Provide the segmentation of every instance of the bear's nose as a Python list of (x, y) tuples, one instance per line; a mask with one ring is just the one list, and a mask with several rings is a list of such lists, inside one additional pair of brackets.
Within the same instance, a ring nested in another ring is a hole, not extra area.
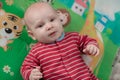
[(6, 27), (5, 32), (9, 34), (13, 32), (12, 31), (10, 28), (7, 28)]

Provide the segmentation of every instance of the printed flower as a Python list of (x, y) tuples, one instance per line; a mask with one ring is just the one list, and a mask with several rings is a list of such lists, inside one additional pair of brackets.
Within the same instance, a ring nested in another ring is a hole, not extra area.
[(13, 76), (14, 76), (14, 72), (10, 72), (10, 75)]
[(6, 73), (9, 73), (10, 71), (10, 67), (7, 65), (3, 67), (3, 71)]
[(8, 5), (12, 5), (13, 4), (13, 0), (6, 0), (6, 4)]

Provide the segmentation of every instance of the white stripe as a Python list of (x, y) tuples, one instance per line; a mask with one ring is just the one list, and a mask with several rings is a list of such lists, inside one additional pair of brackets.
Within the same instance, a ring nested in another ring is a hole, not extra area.
[(51, 48), (52, 47), (52, 49), (56, 49), (58, 47), (55, 46), (48, 47), (47, 45), (45, 46), (41, 46), (36, 48), (31, 51), (35, 52), (34, 51), (40, 52), (39, 51), (41, 52), (51, 49)]
[[(78, 74), (82, 72), (84, 72), (88, 70), (89, 69), (85, 69), (81, 71), (80, 71), (77, 73), (71, 76), (73, 77)], [(86, 73), (81, 75), (80, 76), (80, 77), (86, 75), (90, 73)]]
[(38, 62), (38, 60), (34, 57), (30, 55), (28, 55), (27, 58), (24, 59), (30, 61), (34, 61)]
[[(41, 61), (43, 61), (49, 58), (56, 57), (60, 57), (60, 55), (58, 54), (54, 54), (56, 55), (46, 56), (45, 58), (41, 58)], [(52, 52), (48, 53), (50, 54), (54, 53)]]
[(30, 70), (27, 70), (23, 71), (23, 72), (25, 79), (27, 79), (27, 75)]
[[(58, 51), (49, 51), (51, 52), (47, 52), (42, 54), (37, 57), (40, 58), (43, 56), (47, 56), (48, 54), (58, 53)], [(35, 53), (38, 54), (40, 52)], [(57, 55), (58, 54), (56, 54), (56, 55)]]
[(74, 43), (74, 41), (73, 40), (69, 40), (62, 43), (65, 43), (58, 46), (61, 46), (59, 47), (69, 45), (72, 43)]
[(65, 76), (65, 77), (58, 79), (61, 80), (65, 80), (71, 76)]
[[(55, 65), (62, 63), (60, 62), (56, 63), (54, 63), (50, 65), (42, 67), (44, 68), (42, 69), (48, 68)], [(61, 64), (61, 66), (62, 66), (62, 65)]]
[[(67, 56), (64, 56), (64, 57), (71, 57), (70, 59), (75, 58), (72, 55), (77, 54), (79, 53), (79, 51), (73, 52), (69, 54)], [(75, 55), (81, 57), (80, 55)], [(65, 52), (65, 53), (68, 53), (68, 52)], [(69, 59), (65, 61), (68, 61)], [(72, 57), (71, 56), (72, 56)]]
[(81, 48), (84, 42), (81, 42), (80, 45)]
[[(63, 67), (62, 65), (60, 66), (48, 69), (45, 70), (44, 73), (54, 70), (56, 70), (57, 69), (57, 71), (54, 71), (54, 73), (59, 72), (65, 70), (61, 68)], [(60, 70), (58, 70), (59, 69), (60, 67)]]
[[(59, 72), (64, 71), (64, 69), (57, 70), (53, 72), (45, 75), (45, 77), (53, 74), (58, 74)], [(51, 71), (50, 70), (47, 70), (45, 72)], [(52, 70), (52, 69), (51, 69)], [(53, 70), (54, 70), (54, 69)], [(65, 73), (66, 74), (66, 73)], [(60, 75), (60, 74), (59, 75)], [(62, 75), (63, 75), (63, 74)]]
[[(82, 62), (78, 64), (73, 65), (75, 66), (71, 66), (67, 69), (70, 69), (74, 67), (79, 65), (84, 64)], [(80, 67), (81, 66), (79, 66), (79, 67)]]
[(52, 62), (56, 60), (59, 60), (61, 58), (58, 58), (54, 59), (47, 61), (43, 63), (40, 64), (43, 65), (44, 65), (50, 62)]
[[(66, 73), (64, 73), (54, 76), (52, 76), (48, 79), (46, 80), (50, 80), (51, 79), (59, 76), (66, 75)], [(57, 80), (62, 80), (62, 78), (61, 78)], [(67, 78), (66, 76), (65, 78)], [(63, 79), (64, 79), (64, 78), (63, 77)]]
[(62, 46), (62, 45), (59, 47), (65, 47), (63, 48), (60, 49), (62, 50), (68, 50), (72, 48), (73, 50), (78, 48), (74, 46), (76, 46), (76, 44), (71, 44), (71, 43), (67, 45), (64, 46), (66, 47)]
[[(63, 62), (67, 62), (73, 59), (74, 61), (71, 62), (72, 62), (66, 65), (70, 65), (70, 64), (73, 64), (74, 62), (81, 61), (81, 59), (76, 59), (76, 58), (79, 58), (79, 55), (73, 56), (72, 58), (69, 58), (69, 59)], [(75, 60), (74, 59), (75, 59)]]
[[(71, 62), (68, 63), (70, 64), (66, 64), (66, 66), (70, 66), (71, 64), (75, 64), (74, 63), (79, 61), (77, 58), (76, 60), (75, 60)], [(81, 63), (82, 62), (80, 62), (80, 63)]]
[[(70, 52), (76, 49), (73, 48), (69, 50), (67, 50), (63, 53), (75, 54), (76, 52), (76, 54), (81, 52), (77, 51), (73, 52)], [(66, 55), (66, 57), (67, 57), (67, 56)]]
[[(86, 68), (86, 66), (81, 66), (69, 72), (72, 73), (76, 71), (81, 69), (82, 68)], [(79, 71), (82, 72), (89, 70), (87, 69), (85, 69), (83, 70)]]

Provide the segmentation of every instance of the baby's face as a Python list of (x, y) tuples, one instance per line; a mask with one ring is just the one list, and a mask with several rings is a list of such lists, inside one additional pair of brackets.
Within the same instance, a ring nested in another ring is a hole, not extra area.
[(45, 43), (50, 43), (55, 41), (60, 37), (64, 30), (63, 31), (63, 27), (57, 15), (57, 14), (54, 9), (53, 9), (47, 5), (48, 6), (46, 6), (43, 8), (38, 9), (36, 13), (35, 11), (31, 14), (34, 16), (32, 16), (30, 21), (32, 22), (30, 22), (31, 26), (30, 24), (30, 29), (32, 33), (34, 38), (35, 38), (39, 41)]

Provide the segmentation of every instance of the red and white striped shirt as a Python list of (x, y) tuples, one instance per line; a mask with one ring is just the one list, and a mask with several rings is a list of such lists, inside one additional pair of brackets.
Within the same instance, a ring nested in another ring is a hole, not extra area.
[(29, 76), (32, 69), (36, 66), (40, 66), (41, 68), (40, 72), (41, 71), (42, 72), (44, 80), (98, 80), (90, 70), (88, 66), (86, 65), (81, 56), (82, 50), (89, 44), (93, 44), (97, 46), (96, 40), (90, 38), (86, 36), (81, 36), (77, 33), (73, 32), (74, 33), (66, 33), (64, 38), (60, 41), (56, 41), (58, 42), (48, 44), (38, 43), (30, 50), (30, 52), (25, 59), (21, 68), (21, 72), (23, 77), (25, 80), (29, 80)]

